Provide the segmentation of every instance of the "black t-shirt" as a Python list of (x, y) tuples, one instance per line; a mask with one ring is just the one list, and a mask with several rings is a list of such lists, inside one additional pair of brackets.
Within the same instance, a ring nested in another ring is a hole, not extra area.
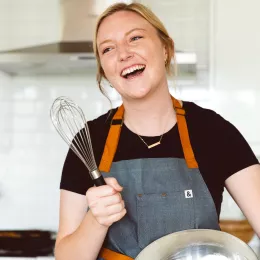
[[(230, 123), (213, 111), (199, 106), (192, 102), (183, 102), (183, 106), (186, 111), (186, 118), (191, 144), (203, 178), (210, 192), (215, 204), (218, 215), (219, 217), (225, 180), (233, 174), (247, 167), (259, 163), (247, 142), (237, 129)], [(145, 145), (136, 134), (131, 131), (123, 124), (117, 150), (114, 158), (114, 162), (123, 160), (143, 158), (168, 158), (172, 157), (179, 158), (184, 158), (183, 152), (178, 131), (177, 123), (172, 129), (165, 133), (159, 146), (149, 149)], [(60, 189), (67, 190), (84, 195), (88, 189), (94, 185), (85, 166), (71, 150), (69, 150), (63, 168)], [(111, 120), (117, 109), (115, 109), (93, 120), (88, 122), (92, 143), (94, 153), (97, 165), (99, 165), (108, 133)], [(159, 137), (142, 137), (148, 145), (158, 141)]]

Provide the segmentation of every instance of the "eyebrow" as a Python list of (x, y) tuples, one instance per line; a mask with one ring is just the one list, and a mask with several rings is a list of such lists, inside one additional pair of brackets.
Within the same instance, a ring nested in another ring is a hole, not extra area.
[[(134, 28), (132, 29), (125, 34), (125, 36), (127, 36), (133, 32), (133, 31), (137, 30), (146, 31), (145, 29), (141, 28)], [(99, 44), (99, 47), (105, 43), (113, 41), (108, 39), (103, 41)]]

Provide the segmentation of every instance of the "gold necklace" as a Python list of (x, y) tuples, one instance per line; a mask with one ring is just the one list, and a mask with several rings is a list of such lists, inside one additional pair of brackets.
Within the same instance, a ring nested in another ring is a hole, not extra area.
[[(149, 149), (150, 149), (161, 144), (161, 141), (163, 136), (165, 132), (165, 129), (167, 125), (167, 120), (163, 131), (163, 133), (160, 137), (158, 141), (150, 145), (147, 144), (142, 137), (138, 134), (137, 133), (133, 127), (128, 120), (129, 125), (131, 125), (134, 130), (136, 133), (136, 134), (140, 139), (147, 147)], [(168, 113), (169, 115), (170, 110), (170, 108)]]
[(148, 149), (152, 148), (161, 144), (162, 136), (163, 138), (164, 132), (160, 137), (159, 141), (156, 142), (150, 145), (147, 144), (140, 135), (137, 134), (138, 136), (141, 140), (148, 148)]

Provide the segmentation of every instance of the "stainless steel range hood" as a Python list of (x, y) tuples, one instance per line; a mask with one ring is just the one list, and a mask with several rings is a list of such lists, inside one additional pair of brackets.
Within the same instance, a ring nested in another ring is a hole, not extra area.
[[(94, 69), (96, 65), (95, 58), (93, 52), (92, 41), (94, 33), (95, 22), (102, 8), (101, 3), (104, 5), (104, 1), (96, 0), (55, 0), (51, 1), (46, 1), (47, 8), (39, 12), (45, 12), (44, 16), (48, 17), (48, 9), (57, 8), (54, 4), (58, 5), (58, 17), (56, 26), (59, 27), (60, 34), (55, 37), (57, 41), (50, 43), (34, 44), (35, 40), (33, 35), (28, 35), (30, 42), (29, 46), (7, 50), (3, 52), (0, 52), (0, 70), (12, 75), (29, 74), (45, 74), (82, 73), (86, 72), (86, 69)], [(9, 22), (14, 24), (14, 31), (16, 27), (14, 21)], [(36, 22), (34, 26), (38, 26)], [(52, 22), (51, 20), (50, 27)]]
[[(93, 51), (93, 39), (96, 19), (101, 12), (113, 1), (95, 0), (55, 0), (59, 2), (59, 12), (61, 23), (59, 23), (61, 35), (56, 37), (58, 41), (50, 43), (34, 44), (33, 36), (30, 46), (6, 50), (0, 53), (0, 70), (12, 75), (51, 74), (86, 73), (87, 70), (96, 70), (96, 62)], [(176, 52), (177, 63), (185, 65), (194, 72), (196, 68), (197, 59), (195, 53), (188, 53)]]
[(82, 41), (78, 42), (61, 42), (43, 45), (32, 46), (32, 47), (18, 49), (6, 52), (0, 52), (0, 70), (10, 75), (31, 75), (66, 74), (76, 73), (79, 74), (86, 73), (86, 71), (91, 71), (96, 69), (96, 60), (93, 51), (91, 41)]

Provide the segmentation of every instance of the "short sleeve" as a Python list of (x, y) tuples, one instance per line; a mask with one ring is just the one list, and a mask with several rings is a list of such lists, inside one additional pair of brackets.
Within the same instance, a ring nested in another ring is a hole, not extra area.
[(215, 203), (216, 209), (219, 215), (221, 207), (222, 197), (225, 185), (225, 181), (233, 174), (252, 165), (258, 164), (258, 161), (250, 146), (244, 137), (234, 125), (212, 110), (201, 107), (192, 102), (184, 102), (184, 107), (186, 111), (186, 115), (190, 138), (195, 157), (198, 163), (200, 172), (208, 188)]
[(60, 189), (62, 189), (74, 192), (80, 194), (85, 195), (87, 190), (91, 187), (93, 186), (93, 182), (89, 174), (88, 170), (84, 164), (71, 149), (69, 149), (63, 167), (61, 179), (60, 184)]
[[(63, 166), (61, 179), (60, 184), (60, 189), (71, 191), (80, 194), (85, 195), (88, 189), (94, 185), (94, 183), (90, 176), (89, 172), (87, 168), (84, 164), (73, 151), (74, 150), (69, 149)], [(112, 113), (107, 113), (91, 121), (88, 121), (88, 125), (91, 138), (91, 140), (94, 156), (97, 166), (99, 165), (102, 156), (105, 143), (109, 129), (110, 124), (107, 116), (115, 114), (113, 109)]]
[(219, 151), (215, 158), (222, 176), (224, 181), (232, 175), (237, 172), (254, 164), (258, 164), (258, 161), (250, 146), (247, 141), (237, 128), (231, 123), (220, 116), (220, 115), (216, 114), (215, 128), (218, 133), (215, 142), (218, 151)]

